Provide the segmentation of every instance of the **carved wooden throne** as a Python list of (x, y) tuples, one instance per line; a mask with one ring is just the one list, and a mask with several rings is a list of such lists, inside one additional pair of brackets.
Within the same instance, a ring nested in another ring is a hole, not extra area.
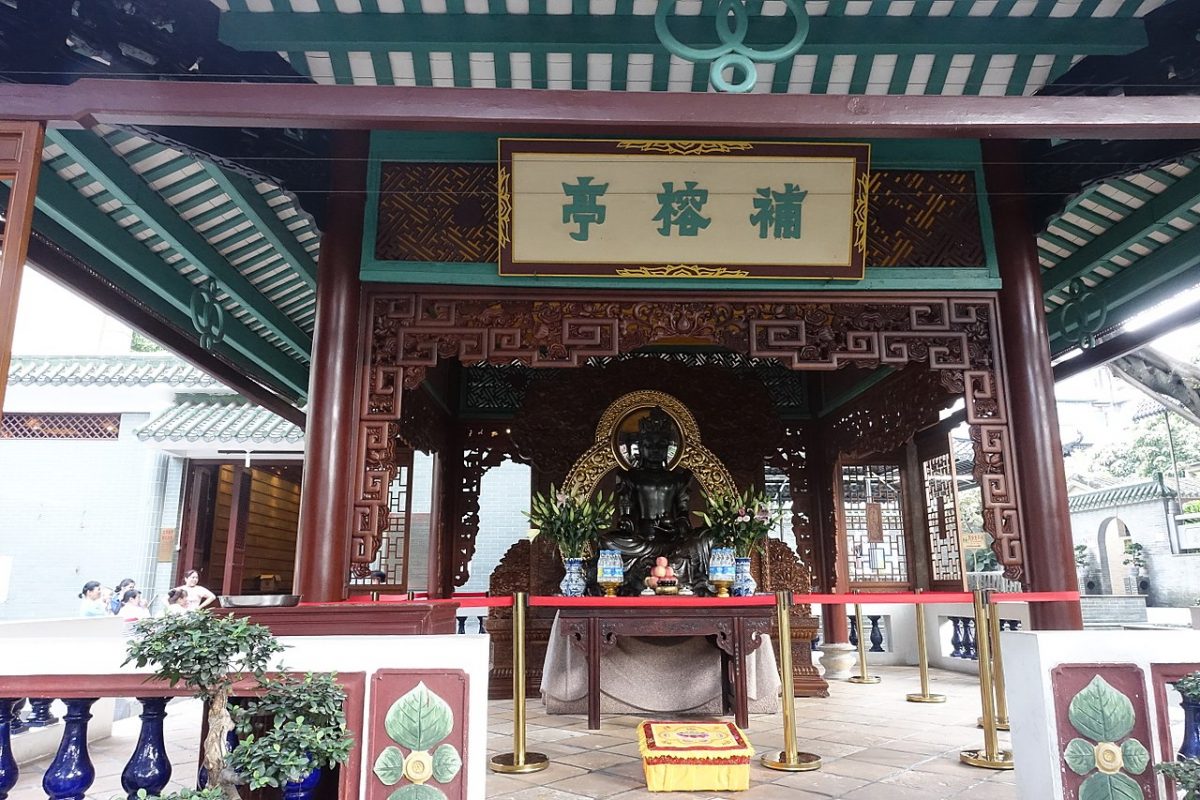
[[(616, 434), (627, 421), (648, 408), (661, 407), (676, 423), (683, 441), (674, 462), (690, 468), (704, 491), (736, 491), (736, 484), (722, 462), (702, 444), (696, 419), (682, 402), (665, 392), (641, 390), (624, 394), (608, 406), (596, 428), (594, 442), (569, 471), (563, 485), (568, 491), (591, 494), (612, 469), (623, 463)], [(543, 539), (521, 541), (511, 546), (490, 577), (489, 591), (494, 596), (504, 596), (521, 590), (537, 596), (555, 594), (564, 572), (556, 547)], [(750, 569), (761, 591), (807, 592), (811, 589), (809, 571), (785, 541), (769, 539), (764, 553), (754, 555)], [(828, 696), (828, 687), (812, 663), (812, 642), (817, 635), (818, 622), (807, 605), (794, 607), (791, 613), (793, 649), (793, 682), (797, 696)], [(493, 643), (493, 661), (489, 690), (491, 698), (512, 698), (512, 641), (511, 612), (507, 609), (493, 609), (486, 624)], [(527, 617), (526, 668), (527, 694), (538, 696), (548, 640), (555, 613), (553, 608), (530, 608)], [(773, 625), (772, 640), (778, 652), (778, 637)]]

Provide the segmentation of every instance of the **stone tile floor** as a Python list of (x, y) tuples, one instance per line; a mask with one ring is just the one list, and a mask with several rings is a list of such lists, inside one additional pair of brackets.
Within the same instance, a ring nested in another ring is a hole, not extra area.
[[(806, 773), (780, 773), (763, 768), (756, 758), (751, 765), (751, 789), (726, 795), (737, 800), (952, 800), (1018, 800), (1013, 773), (989, 771), (960, 764), (959, 750), (982, 748), (982, 731), (975, 726), (980, 710), (978, 682), (973, 676), (937, 671), (931, 673), (931, 691), (947, 695), (945, 704), (916, 704), (905, 701), (905, 694), (920, 691), (917, 670), (905, 667), (882, 667), (871, 670), (884, 679), (877, 685), (832, 684), (829, 699), (798, 698), (796, 702), (799, 749), (822, 756), (822, 769)], [(488, 800), (648, 800), (665, 797), (710, 800), (727, 796), (717, 792), (659, 794), (645, 790), (634, 730), (641, 716), (604, 716), (599, 733), (587, 731), (585, 716), (548, 716), (534, 700), (528, 705), (527, 748), (548, 755), (552, 764), (543, 772), (519, 776), (489, 774), (487, 788)], [(752, 715), (748, 735), (759, 754), (783, 748), (782, 715)], [(512, 751), (510, 703), (492, 701), (489, 720), (489, 748), (492, 753)], [(1001, 733), (1001, 747), (1009, 747), (1007, 734)]]
[[(974, 725), (979, 712), (978, 683), (972, 675), (933, 671), (932, 690), (948, 696), (946, 704), (922, 705), (905, 702), (905, 694), (920, 690), (915, 668), (881, 667), (872, 671), (884, 678), (879, 685), (832, 684), (830, 698), (796, 700), (800, 749), (821, 755), (824, 765), (816, 772), (787, 774), (770, 771), (753, 760), (750, 791), (727, 795), (738, 800), (1018, 800), (1012, 772), (992, 772), (962, 765), (958, 759), (959, 750), (982, 747), (982, 732)], [(635, 733), (638, 716), (604, 716), (600, 732), (587, 731), (585, 716), (547, 716), (538, 701), (529, 702), (528, 749), (546, 753), (553, 763), (545, 771), (523, 776), (487, 775), (488, 800), (647, 800), (666, 797), (713, 800), (726, 796), (716, 792), (653, 794), (645, 790)], [(112, 737), (94, 744), (91, 750), (98, 775), (88, 800), (110, 800), (121, 796), (120, 773), (138, 735), (137, 718), (115, 722)], [(197, 701), (172, 702), (165, 726), (169, 755), (174, 766), (172, 788), (178, 789), (195, 775), (200, 711)], [(489, 705), (489, 754), (511, 751), (511, 702), (493, 700)], [(782, 717), (752, 714), (748, 735), (760, 754), (783, 746)], [(49, 759), (22, 766), (20, 780), (9, 800), (43, 800), (40, 781)], [(1008, 747), (1007, 733), (1001, 735), (1002, 746)]]

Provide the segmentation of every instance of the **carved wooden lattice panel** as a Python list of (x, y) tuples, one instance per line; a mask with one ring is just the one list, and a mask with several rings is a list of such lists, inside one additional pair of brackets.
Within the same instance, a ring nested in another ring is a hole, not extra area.
[(907, 558), (907, 544), (903, 519), (900, 468), (896, 464), (876, 465), (843, 464), (841, 469), (842, 507), (846, 541), (849, 580), (853, 584), (907, 584), (909, 577)]
[[(657, 292), (607, 298), (587, 293), (389, 287), (367, 294), (367, 366), (362, 392), (352, 556), (369, 564), (386, 520), (386, 487), (390, 480), (403, 388), (416, 388), (440, 359), (455, 359), (462, 363), (517, 363), (537, 367), (568, 368), (658, 344), (683, 341), (716, 346), (798, 370), (835, 370), (851, 364), (867, 367), (927, 365), (912, 377), (930, 381), (944, 392), (962, 392), (976, 452), (975, 473), (982, 489), (985, 525), (1007, 578), (1022, 579), (1023, 553), (1012, 448), (1002, 370), (995, 348), (998, 337), (995, 296), (982, 293), (947, 295), (853, 295), (785, 293), (739, 300), (697, 293), (684, 299)], [(824, 437), (824, 446), (844, 453), (866, 434), (895, 439), (895, 429), (864, 416), (842, 421)], [(923, 394), (892, 405), (903, 408), (920, 402)], [(474, 544), (463, 539), (460, 550), (467, 557)]]
[(942, 453), (922, 461), (922, 469), (925, 499), (926, 524), (929, 536), (930, 576), (933, 582), (949, 582), (961, 585), (962, 577), (962, 568), (955, 484), (954, 462), (949, 453)]
[(381, 535), (377, 557), (369, 564), (354, 564), (350, 580), (351, 585), (381, 585), (390, 590), (406, 591), (408, 587), (409, 550), (411, 537), (413, 481), (413, 450), (408, 448), (398, 449), (396, 470), (389, 486), (387, 524)]
[(31, 439), (35, 440), (58, 439), (119, 439), (120, 415), (112, 414), (64, 414), (8, 413), (0, 421), (0, 439)]

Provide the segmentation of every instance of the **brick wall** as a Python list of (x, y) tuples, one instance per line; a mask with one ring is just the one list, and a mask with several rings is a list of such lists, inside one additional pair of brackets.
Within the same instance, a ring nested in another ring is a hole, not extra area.
[(123, 414), (119, 439), (103, 441), (57, 440), (0, 440), (0, 553), (13, 559), (8, 601), (0, 604), (0, 620), (77, 616), (79, 590), (88, 579), (110, 585), (127, 576), (153, 591), (162, 576), (156, 574), (156, 547), (162, 525), (176, 524), (169, 515), (165, 523), (163, 510), (169, 496), (177, 495), (177, 487), (167, 488), (171, 473), (170, 458), (138, 441), (133, 431), (149, 417), (145, 414)]
[[(1200, 594), (1200, 554), (1172, 554), (1169, 531), (1168, 511), (1164, 500), (1155, 500), (1118, 508), (1103, 509), (1071, 513), (1072, 536), (1075, 544), (1083, 544), (1088, 546), (1092, 560), (1088, 575), (1097, 580), (1103, 592), (1111, 591), (1100, 569), (1100, 532), (1106, 521), (1116, 517), (1126, 524), (1132, 541), (1143, 545), (1147, 554), (1150, 589), (1147, 602), (1151, 606), (1190, 606)], [(1116, 524), (1109, 523), (1110, 535), (1116, 536)]]

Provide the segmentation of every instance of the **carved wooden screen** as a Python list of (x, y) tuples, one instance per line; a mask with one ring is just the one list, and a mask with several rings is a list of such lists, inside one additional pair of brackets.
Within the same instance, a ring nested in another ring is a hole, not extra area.
[(948, 450), (926, 458), (922, 462), (926, 530), (929, 538), (930, 578), (930, 588), (936, 590), (958, 590), (964, 586), (958, 513), (955, 464)]
[(908, 544), (905, 530), (900, 466), (896, 464), (842, 464), (841, 469), (841, 499), (849, 581), (852, 586), (909, 586)]
[(369, 585), (389, 592), (403, 592), (409, 589), (409, 555), (412, 525), (413, 477), (414, 451), (410, 448), (398, 448), (396, 452), (396, 469), (388, 491), (389, 500), (387, 524), (383, 532), (377, 556), (366, 568), (357, 565), (352, 571), (349, 582), (353, 586)]

